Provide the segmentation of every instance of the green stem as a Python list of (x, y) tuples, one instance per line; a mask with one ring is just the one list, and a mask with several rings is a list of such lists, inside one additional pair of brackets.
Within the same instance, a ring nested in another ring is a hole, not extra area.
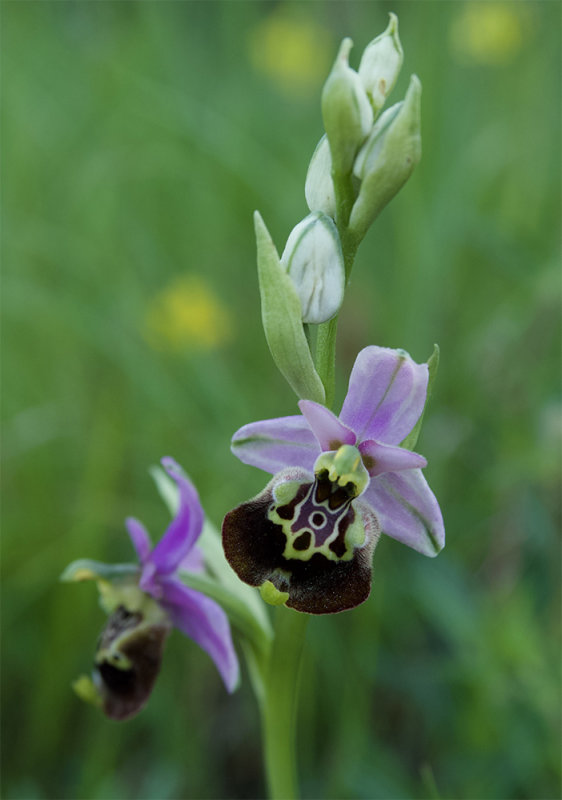
[(340, 232), (340, 236), (342, 245), (342, 250), (344, 257), (345, 272), (346, 278), (346, 283), (348, 283), (350, 278), (351, 273), (358, 247), (358, 240), (347, 228)]
[(265, 764), (270, 800), (295, 800), (298, 796), (296, 769), (296, 717), (299, 671), (308, 615), (293, 611), (284, 607), (279, 607), (276, 612), (275, 634), (265, 681), (265, 697), (262, 709)]
[(341, 235), (343, 231), (347, 230), (354, 200), (354, 195), (351, 172), (343, 174), (332, 171), (332, 178), (334, 186), (336, 201), (336, 224)]
[(326, 322), (318, 325), (317, 334), (315, 356), (315, 366), (324, 386), (326, 397), (325, 404), (329, 409), (333, 405), (335, 389), (335, 355), (337, 324), (338, 319), (337, 316)]
[[(316, 346), (314, 354), (315, 367), (322, 381), (326, 394), (325, 405), (330, 409), (334, 403), (335, 385), (336, 339), (338, 317), (336, 316), (327, 322), (320, 324), (317, 329), (316, 340)], [(349, 234), (348, 230), (344, 229), (340, 234), (346, 277), (348, 281), (357, 249), (357, 243), (354, 237)]]
[[(339, 233), (344, 262), (346, 282), (349, 278), (358, 246), (357, 238), (351, 234), (348, 227), (349, 219), (354, 200), (354, 193), (351, 173), (347, 174), (332, 173), (336, 197), (336, 224)], [(332, 319), (318, 326), (314, 359), (316, 369), (322, 381), (326, 394), (325, 404), (328, 408), (332, 407), (334, 401), (335, 385), (335, 356), (337, 325), (337, 316)]]
[(351, 172), (346, 174), (341, 174), (336, 172), (332, 172), (332, 177), (334, 186), (336, 201), (336, 214), (335, 221), (339, 233), (344, 259), (346, 281), (349, 281), (351, 271), (359, 243), (358, 238), (349, 230), (349, 221), (355, 198), (355, 194)]

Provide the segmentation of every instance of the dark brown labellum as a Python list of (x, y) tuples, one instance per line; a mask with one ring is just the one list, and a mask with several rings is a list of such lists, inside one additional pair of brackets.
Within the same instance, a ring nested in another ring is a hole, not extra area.
[(148, 700), (159, 672), (166, 639), (171, 629), (170, 624), (165, 622), (153, 623), (145, 621), (141, 612), (130, 612), (123, 606), (119, 606), (111, 615), (101, 636), (96, 655), (94, 681), (101, 695), (104, 713), (109, 717), (116, 720), (124, 720), (133, 716), (141, 710)]
[(323, 475), (317, 478), (302, 470), (290, 469), (278, 474), (258, 496), (228, 513), (223, 523), (223, 543), (226, 557), (241, 579), (252, 586), (260, 586), (268, 580), (280, 591), (289, 593), (286, 605), (299, 611), (315, 614), (334, 613), (355, 607), (367, 598), (370, 591), (372, 554), (380, 533), (378, 522), (369, 507), (351, 496), (346, 488), (331, 484)]

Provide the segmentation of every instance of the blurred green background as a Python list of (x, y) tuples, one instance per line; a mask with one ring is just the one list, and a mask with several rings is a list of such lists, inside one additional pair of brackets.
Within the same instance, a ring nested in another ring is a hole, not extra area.
[(247, 679), (238, 693), (229, 698), (207, 656), (177, 632), (171, 637), (158, 684), (147, 709), (129, 724), (113, 724), (74, 697), (69, 684), (89, 668), (103, 619), (93, 585), (59, 585), (57, 576), (73, 558), (125, 561), (133, 556), (122, 520), (133, 513), (158, 537), (168, 518), (146, 469), (164, 455), (174, 455), (194, 477), (209, 515), (219, 524), (224, 512), (261, 489), (267, 476), (238, 462), (227, 449), (230, 435), (246, 421), (296, 412), (295, 399), (270, 360), (261, 330), (251, 215), (259, 207), (281, 250), (291, 228), (307, 213), (303, 189), (308, 160), (322, 132), (319, 91), (343, 35), (354, 38), (353, 67), (367, 42), (386, 27), (388, 11), (398, 13), (406, 64), (390, 101), (401, 99), (413, 71), (423, 82), (423, 159), (409, 183), (379, 218), (360, 249), (340, 325), (338, 395), (341, 402), (356, 352), (368, 343), (405, 348), (420, 362), (441, 345), (441, 367), (419, 448), (430, 461), (426, 473), (443, 509), (448, 539), (444, 553), (432, 561), (387, 538), (376, 549), (372, 598), (354, 612), (311, 622), (303, 673), (299, 750), (304, 798), (556, 798), (560, 796), (559, 396), (560, 12), (559, 3), (367, 2), (9, 2), (2, 7), (4, 252), (3, 305), (3, 796), (10, 799), (246, 798), (263, 796), (258, 718)]

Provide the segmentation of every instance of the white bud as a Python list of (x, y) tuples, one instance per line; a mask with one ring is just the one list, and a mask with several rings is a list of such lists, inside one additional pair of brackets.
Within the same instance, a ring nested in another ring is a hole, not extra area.
[(391, 13), (388, 28), (367, 46), (362, 56), (358, 72), (375, 114), (382, 108), (388, 95), (394, 86), (403, 62), (403, 51), (398, 34), (398, 21), (397, 16)]
[(357, 72), (348, 66), (348, 58), (353, 42), (347, 37), (342, 43), (333, 68), (325, 84), (322, 95), (322, 112), (325, 129), (328, 137), (333, 163), (337, 173), (346, 174), (351, 171), (355, 154), (369, 132), (373, 123), (373, 112), (363, 84)]
[(292, 230), (281, 258), (281, 263), (287, 271), (295, 287), (301, 303), (303, 322), (319, 324), (332, 318), (339, 310), (343, 301), (345, 282), (345, 271), (342, 250), (337, 229), (332, 219), (321, 212), (313, 212), (303, 220)]
[(334, 219), (336, 215), (336, 205), (334, 185), (331, 175), (332, 163), (330, 149), (327, 137), (325, 134), (319, 142), (310, 161), (305, 184), (305, 195), (308, 206), (311, 211), (321, 211)]

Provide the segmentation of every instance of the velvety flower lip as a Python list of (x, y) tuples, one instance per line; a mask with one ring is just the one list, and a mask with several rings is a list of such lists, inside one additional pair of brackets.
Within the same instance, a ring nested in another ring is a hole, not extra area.
[(323, 406), (311, 400), (300, 400), (299, 405), (302, 416), (293, 416), (256, 422), (243, 426), (232, 438), (232, 451), (241, 461), (275, 475), (287, 467), (300, 467), (311, 473), (321, 452), (337, 451), (343, 444), (357, 447), (369, 476), (369, 481), (360, 498), (378, 519), (382, 532), (428, 556), (435, 556), (444, 547), (445, 533), (440, 508), (421, 471), (427, 461), (420, 455), (400, 446), (416, 424), (422, 414), (427, 396), (428, 364), (416, 364), (405, 351), (373, 346), (360, 351), (351, 373), (348, 390), (339, 417)]
[[(348, 501), (330, 509), (330, 503), (313, 505), (312, 514), (305, 506), (319, 500), (314, 475), (300, 468), (287, 468), (276, 475), (259, 495), (229, 512), (223, 521), (223, 544), (226, 557), (240, 579), (252, 586), (260, 587), (268, 581), (280, 592), (288, 593), (286, 605), (298, 611), (313, 614), (337, 613), (354, 607), (366, 600), (370, 593), (372, 555), (379, 537), (378, 521), (368, 506), (358, 499), (351, 508)], [(312, 520), (317, 512), (327, 517), (331, 512), (336, 519), (331, 530), (337, 533), (329, 548), (314, 548), (310, 540), (306, 548), (299, 547), (299, 541), (310, 532), (303, 533), (297, 514), (296, 536), (293, 540), (293, 553), (287, 554), (289, 532), (279, 524), (281, 515), (285, 523), (291, 523), (289, 511), (293, 503), (301, 505), (301, 509)], [(364, 545), (346, 550), (346, 536), (354, 528), (364, 534)], [(279, 496), (296, 487), (297, 492), (293, 499), (284, 504)]]
[(166, 611), (175, 626), (192, 639), (213, 659), (228, 691), (232, 692), (238, 682), (239, 668), (238, 660), (233, 646), (228, 619), (222, 608), (213, 600), (199, 592), (186, 586), (177, 574), (178, 570), (200, 571), (203, 566), (201, 554), (196, 543), (202, 531), (204, 516), (196, 489), (172, 458), (162, 458), (162, 466), (178, 486), (179, 502), (177, 513), (157, 545), (153, 547), (148, 533), (142, 523), (133, 518), (126, 519), (126, 526), (141, 565), (139, 588), (156, 599), (160, 607)]

